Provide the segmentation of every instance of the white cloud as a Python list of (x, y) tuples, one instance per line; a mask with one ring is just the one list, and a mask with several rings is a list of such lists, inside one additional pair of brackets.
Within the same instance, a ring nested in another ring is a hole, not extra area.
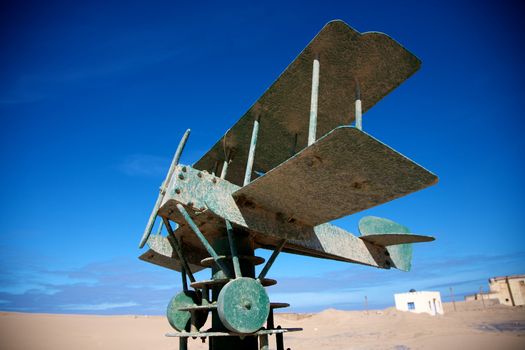
[(118, 308), (138, 306), (140, 304), (133, 302), (124, 302), (122, 303), (110, 303), (88, 304), (76, 304), (62, 305), (61, 308), (65, 310), (74, 311), (72, 310), (83, 311), (98, 311)]

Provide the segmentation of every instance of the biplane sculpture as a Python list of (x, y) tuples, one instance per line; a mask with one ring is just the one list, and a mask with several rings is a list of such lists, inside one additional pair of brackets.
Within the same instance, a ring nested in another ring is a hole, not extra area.
[[(361, 264), (387, 269), (393, 268), (408, 271), (411, 263), (412, 243), (432, 241), (433, 237), (411, 233), (408, 228), (384, 218), (366, 217), (359, 222), (359, 237), (333, 225), (330, 221), (370, 208), (425, 188), (438, 182), (435, 175), (362, 130), (362, 114), (419, 69), (420, 60), (387, 35), (375, 32), (361, 34), (341, 21), (332, 21), (327, 24), (263, 95), (221, 139), (193, 166), (178, 164), (190, 130), (183, 134), (140, 243), (141, 248), (147, 243), (149, 248), (140, 259), (181, 272), (183, 289), (168, 305), (167, 318), (177, 332), (166, 334), (180, 339), (180, 349), (186, 349), (188, 337), (208, 339), (210, 349), (268, 349), (268, 337), (275, 334), (277, 349), (284, 350), (283, 333), (297, 330), (274, 325), (273, 310), (290, 305), (270, 301), (265, 288), (277, 282), (266, 277), (278, 254), (284, 252)], [(274, 251), (256, 277), (255, 266), (265, 262), (253, 253), (258, 247)], [(195, 281), (194, 272), (210, 267), (210, 280)], [(157, 217), (162, 218), (158, 233), (151, 234)], [(211, 312), (211, 329), (201, 329)], [(166, 237), (160, 232), (165, 227)]]

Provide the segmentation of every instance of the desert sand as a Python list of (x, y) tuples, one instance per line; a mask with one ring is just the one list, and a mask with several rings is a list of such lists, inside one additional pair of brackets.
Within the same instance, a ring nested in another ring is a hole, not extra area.
[[(445, 315), (433, 317), (425, 314), (413, 314), (398, 311), (394, 309), (363, 311), (343, 311), (331, 309), (315, 314), (276, 314), (276, 323), (286, 327), (302, 327), (305, 331), (285, 334), (285, 347), (294, 350), (329, 349), (392, 349), (396, 350), (419, 349), (502, 349), (525, 349), (525, 308), (515, 308), (499, 305), (488, 306), (484, 308), (480, 303), (457, 303), (457, 311), (454, 311), (451, 304), (445, 304)], [(109, 316), (0, 313), (0, 349), (72, 349), (76, 350), (93, 349), (146, 349), (151, 350), (178, 349), (178, 342), (176, 338), (167, 338), (163, 334), (172, 331), (163, 316)], [(189, 339), (189, 349), (207, 349), (208, 345), (198, 340)], [(275, 348), (273, 336), (270, 340), (271, 348)]]

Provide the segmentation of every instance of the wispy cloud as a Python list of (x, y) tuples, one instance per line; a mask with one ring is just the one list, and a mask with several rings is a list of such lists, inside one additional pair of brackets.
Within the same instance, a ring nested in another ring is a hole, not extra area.
[(138, 306), (139, 304), (135, 302), (125, 302), (121, 303), (110, 303), (88, 304), (78, 304), (62, 305), (61, 308), (68, 311), (102, 311), (111, 309)]
[(145, 177), (153, 176), (158, 177), (166, 174), (168, 170), (171, 161), (167, 158), (153, 155), (141, 154), (135, 154), (127, 157), (117, 166), (118, 169), (127, 175), (132, 176), (147, 176)]
[[(108, 314), (163, 314), (169, 299), (181, 289), (179, 274), (133, 259), (122, 258), (109, 261), (94, 262), (81, 267), (58, 270), (50, 270), (31, 263), (17, 264), (20, 271), (0, 265), (0, 309), (8, 311)], [(364, 309), (364, 296), (368, 299), (368, 308), (382, 308), (393, 305), (393, 294), (406, 291), (412, 288), (419, 290), (441, 290), (443, 299), (448, 300), (449, 287), (453, 287), (456, 299), (477, 291), (480, 285), (486, 285), (487, 278), (503, 273), (521, 273), (525, 252), (504, 255), (469, 255), (454, 257), (444, 257), (438, 260), (421, 261), (412, 272), (407, 273), (394, 270), (384, 270), (354, 265), (344, 269), (330, 271), (307, 277), (281, 276), (277, 285), (267, 289), (272, 301), (287, 302), (293, 304), (289, 311), (317, 311), (331, 307), (346, 309)]]

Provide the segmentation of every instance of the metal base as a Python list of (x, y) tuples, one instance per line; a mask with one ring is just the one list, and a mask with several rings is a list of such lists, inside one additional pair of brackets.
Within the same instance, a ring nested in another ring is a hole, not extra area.
[[(222, 322), (218, 314), (217, 303), (221, 291), (228, 282), (235, 279), (227, 277), (222, 270), (208, 258), (203, 260), (203, 265), (211, 266), (211, 280), (192, 282), (191, 287), (202, 291), (202, 304), (181, 308), (180, 311), (188, 311), (195, 315), (197, 311), (210, 311), (212, 316), (212, 328), (202, 331), (193, 326), (190, 332), (167, 332), (166, 337), (179, 337), (179, 349), (188, 349), (187, 338), (200, 338), (204, 341), (208, 339), (210, 350), (246, 350), (269, 349), (269, 336), (276, 335), (276, 350), (284, 350), (283, 333), (303, 330), (299, 328), (288, 328), (274, 327), (273, 309), (287, 307), (288, 303), (270, 303), (270, 311), (264, 327), (252, 333), (244, 334), (230, 331)], [(239, 258), (239, 267), (243, 278), (255, 278), (255, 264), (263, 263), (263, 259), (254, 256), (254, 243), (250, 236), (240, 232), (234, 232), (234, 242), (236, 249), (236, 253)], [(230, 245), (227, 235), (209, 241), (209, 243), (221, 258), (221, 263), (225, 265), (229, 271), (234, 271)], [(274, 280), (261, 278), (261, 285), (266, 286), (276, 284)]]

